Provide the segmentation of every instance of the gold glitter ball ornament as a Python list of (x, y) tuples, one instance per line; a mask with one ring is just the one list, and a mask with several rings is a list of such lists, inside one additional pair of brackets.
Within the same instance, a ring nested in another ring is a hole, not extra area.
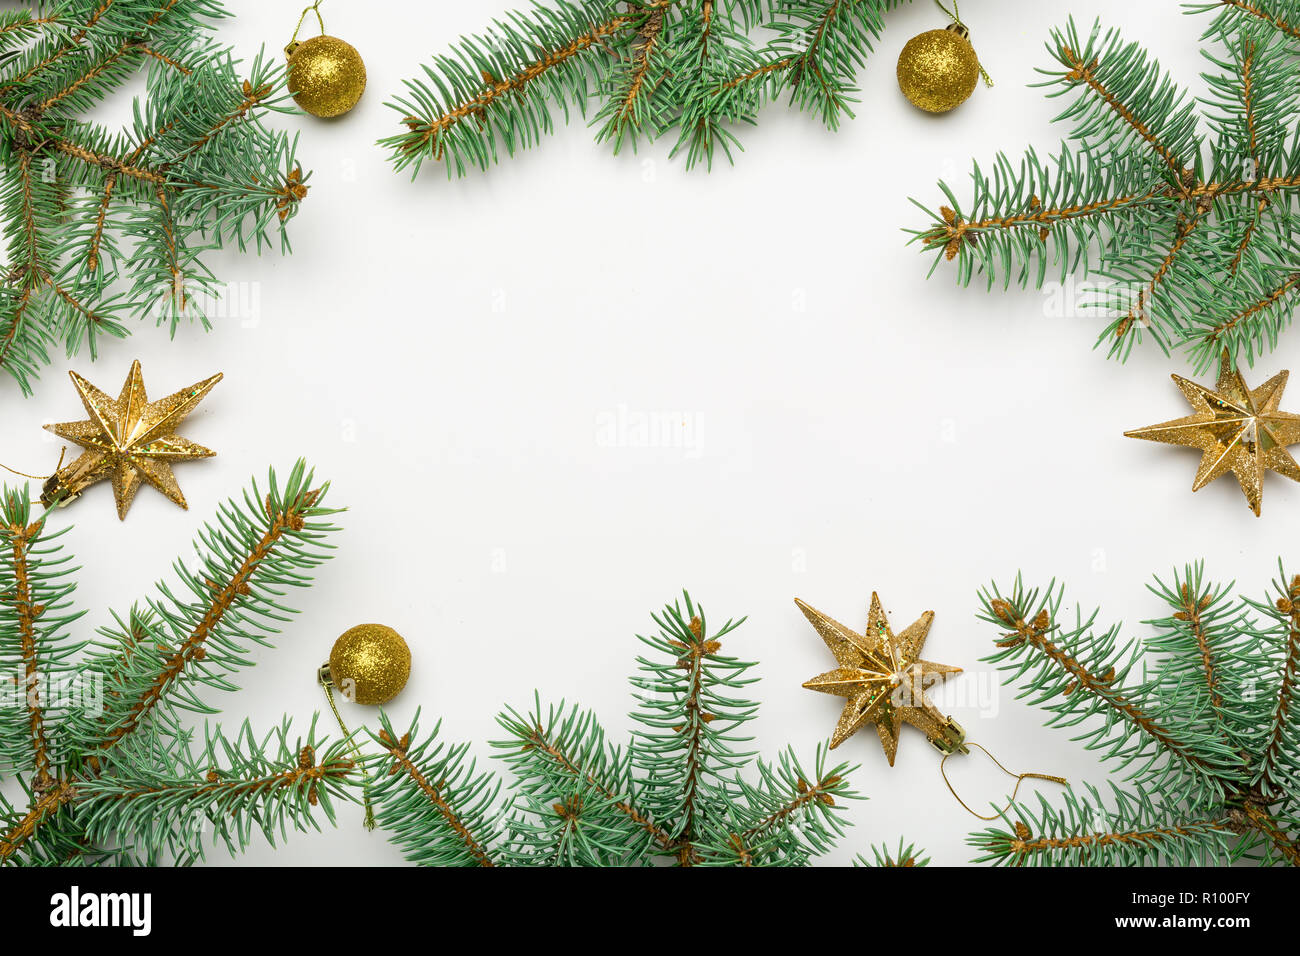
[(969, 40), (969, 32), (963, 25), (953, 24), (946, 28), (928, 31), (913, 38), (906, 44), (899, 58), (897, 69), (898, 84), (906, 97), (916, 107), (931, 113), (945, 113), (958, 107), (972, 95), (980, 76), (979, 60)]
[(285, 50), (288, 67), (288, 88), (295, 101), (303, 110), (317, 117), (328, 118), (339, 116), (351, 110), (361, 98), (366, 84), (366, 71), (361, 56), (352, 45), (333, 36), (323, 35), (290, 44)]
[(329, 655), (329, 679), (348, 699), (361, 704), (376, 705), (390, 701), (403, 689), (409, 677), (411, 665), (411, 653), (404, 639), (392, 628), (378, 624), (362, 624), (349, 629), (337, 639)]

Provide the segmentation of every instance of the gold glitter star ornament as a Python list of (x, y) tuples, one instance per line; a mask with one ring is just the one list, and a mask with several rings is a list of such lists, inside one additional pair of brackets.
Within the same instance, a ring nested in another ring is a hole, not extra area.
[(893, 635), (877, 594), (872, 593), (866, 634), (857, 633), (796, 598), (796, 603), (837, 659), (839, 666), (804, 683), (805, 688), (847, 698), (830, 743), (832, 750), (865, 725), (874, 723), (890, 766), (894, 765), (901, 725), (907, 722), (923, 731), (932, 744), (943, 753), (966, 752), (964, 731), (956, 722), (940, 713), (924, 696), (930, 686), (960, 672), (961, 668), (921, 660), (920, 655), (934, 616), (931, 610), (897, 636)]
[(1201, 450), (1202, 457), (1193, 485), (1194, 492), (1227, 473), (1233, 472), (1256, 516), (1260, 516), (1264, 474), (1270, 470), (1300, 482), (1300, 466), (1286, 448), (1300, 441), (1300, 415), (1279, 411), (1280, 401), (1290, 373), (1282, 371), (1256, 389), (1249, 388), (1225, 351), (1216, 387), (1212, 389), (1176, 375), (1171, 376), (1194, 410), (1190, 416), (1124, 433), (1129, 437), (1186, 446)]
[(139, 360), (134, 361), (121, 393), (115, 400), (74, 372), (69, 373), (89, 417), (84, 421), (45, 425), (46, 429), (86, 450), (75, 460), (62, 468), (46, 482), (40, 501), (47, 507), (75, 499), (90, 485), (106, 479), (112, 482), (119, 518), (123, 520), (142, 482), (151, 485), (182, 508), (188, 507), (171, 468), (175, 462), (210, 457), (216, 453), (175, 434), (175, 429), (223, 377), (221, 373), (153, 402), (148, 401)]

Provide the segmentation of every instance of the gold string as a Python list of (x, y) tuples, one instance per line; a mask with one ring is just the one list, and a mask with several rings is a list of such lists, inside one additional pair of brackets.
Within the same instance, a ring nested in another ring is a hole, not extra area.
[[(960, 19), (959, 8), (957, 0), (953, 0), (953, 10), (949, 11), (940, 0), (935, 0), (937, 6), (959, 26), (966, 28), (966, 24)], [(977, 58), (977, 64), (981, 75), (987, 87), (993, 87), (994, 83), (980, 61), (979, 63)]]
[(994, 815), (983, 815), (972, 810), (957, 793), (947, 776), (944, 765), (952, 753), (945, 754), (940, 763), (940, 770), (945, 783), (953, 796), (961, 806), (974, 816), (985, 821), (994, 821), (1013, 805), (1020, 785), (1027, 778), (1038, 779), (1056, 783), (1065, 786), (1069, 785), (1065, 778), (1042, 773), (1030, 772), (1016, 774), (1006, 768), (985, 747), (970, 741), (965, 741), (966, 747), (973, 747), (983, 752), (1000, 769), (1009, 776), (1015, 777), (1017, 781), (1007, 806)]
[(303, 10), (297, 25), (291, 38), (289, 46), (294, 44), (308, 13), (315, 13), (319, 24), (322, 36), (325, 32), (325, 29), (319, 9), (320, 4), (324, 0), (316, 0), (316, 2)]
[[(318, 681), (325, 693), (329, 705), (341, 730), (346, 736), (359, 765), (363, 758), (360, 750), (345, 723), (336, 705), (332, 691), (332, 681), (328, 675), (328, 664), (318, 670)], [(363, 799), (365, 807), (365, 825), (368, 830), (375, 830), (376, 824), (370, 794), (370, 776), (366, 775), (363, 782)]]
[[(43, 481), (47, 481), (55, 476), (61, 471), (66, 453), (66, 445), (61, 450), (55, 473), (52, 475), (38, 476), (22, 472), (0, 463), (0, 468), (19, 476), (34, 480)], [(54, 499), (51, 504), (46, 510), (53, 508), (64, 495), (65, 492), (60, 492)]]
[(0, 469), (3, 469), (15, 475), (35, 480), (47, 480), (53, 475), (38, 476), (22, 472), (0, 463)]

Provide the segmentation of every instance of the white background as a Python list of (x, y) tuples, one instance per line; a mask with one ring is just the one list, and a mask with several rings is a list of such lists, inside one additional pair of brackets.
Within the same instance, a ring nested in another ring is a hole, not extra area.
[[(614, 158), (577, 122), (507, 164), (453, 183), (433, 164), (416, 183), (392, 171), (374, 140), (399, 129), (385, 102), (434, 53), (511, 8), (505, 0), (374, 4), (326, 2), (326, 26), (363, 53), (370, 82), (361, 106), (336, 123), (292, 116), (312, 189), (292, 225), (292, 257), (220, 255), (209, 262), (247, 301), (209, 334), (186, 327), (174, 343), (153, 327), (47, 370), (30, 401), (0, 385), (0, 460), (32, 471), (52, 465), (59, 448), (38, 426), (81, 417), (68, 366), (115, 394), (135, 356), (155, 397), (220, 370), (227, 375), (182, 431), (220, 456), (178, 468), (190, 514), (145, 488), (122, 525), (105, 484), (51, 520), (74, 522), (85, 632), (149, 591), (221, 498), (239, 492), (251, 476), (306, 455), (332, 484), (330, 503), (348, 506), (337, 554), (311, 592), (292, 595), (303, 612), (240, 679), (245, 692), (220, 700), (228, 719), (270, 728), (285, 711), (303, 721), (324, 704), (313, 677), (336, 635), (357, 622), (384, 621), (406, 635), (415, 655), (411, 683), (390, 709), (400, 725), (418, 708), (487, 761), (499, 706), (565, 698), (595, 708), (616, 738), (628, 730), (629, 675), (651, 612), (689, 587), (715, 620), (750, 615), (725, 650), (760, 663), (762, 712), (751, 728), (768, 756), (788, 743), (808, 758), (834, 725), (840, 701), (800, 688), (832, 658), (791, 602), (795, 595), (860, 629), (874, 588), (900, 630), (928, 608), (938, 612), (925, 655), (968, 670), (940, 701), (1009, 767), (1103, 781), (1094, 759), (1003, 690), (985, 664), (992, 632), (974, 620), (977, 588), (991, 581), (1065, 579), (1075, 600), (1138, 632), (1160, 609), (1144, 591), (1151, 574), (1204, 556), (1212, 573), (1263, 597), (1300, 501), (1300, 488), (1270, 475), (1258, 521), (1230, 477), (1193, 496), (1194, 453), (1123, 439), (1122, 431), (1186, 413), (1168, 373), (1189, 368), (1149, 346), (1123, 366), (1092, 350), (1100, 319), (1060, 316), (1052, 294), (958, 289), (948, 267), (927, 282), (928, 264), (900, 230), (925, 222), (909, 195), (937, 206), (941, 176), (966, 197), (969, 159), (1055, 148), (1063, 129), (1048, 124), (1061, 103), (1030, 89), (1050, 27), (1095, 14), (1146, 44), (1176, 76), (1200, 89), (1198, 39), (1209, 18), (1183, 16), (1176, 4), (1111, 0), (962, 4), (976, 47), (997, 83), (945, 118), (926, 117), (901, 99), (893, 66), (906, 39), (945, 20), (928, 1), (897, 12), (861, 77), (862, 103), (837, 135), (783, 105), (766, 108), (735, 167), (688, 173), (658, 143)], [(853, 783), (871, 799), (849, 809), (853, 827), (832, 862), (905, 835), (945, 865), (967, 862), (966, 833), (980, 826), (951, 800), (923, 735), (906, 727), (892, 770), (869, 729), (835, 754), (862, 766)], [(346, 807), (338, 830), (293, 837), (279, 853), (257, 843), (243, 862), (398, 864), (399, 854)], [(288, 41), (299, 6), (233, 0), (221, 36), (246, 57)], [(950, 762), (957, 785), (973, 804), (1000, 800), (1008, 788), (981, 757)], [(601, 431), (621, 414), (671, 418), (682, 426), (644, 447), (635, 431)], [(1253, 374), (1261, 381), (1295, 357), (1291, 338)]]

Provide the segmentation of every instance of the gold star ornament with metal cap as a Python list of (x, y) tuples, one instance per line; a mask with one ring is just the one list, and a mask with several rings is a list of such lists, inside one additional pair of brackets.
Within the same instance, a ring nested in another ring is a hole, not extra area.
[(120, 395), (115, 400), (89, 383), (74, 371), (69, 373), (89, 417), (86, 421), (46, 425), (47, 430), (86, 449), (76, 460), (58, 470), (45, 484), (40, 501), (47, 507), (72, 501), (88, 487), (106, 478), (112, 482), (119, 518), (123, 520), (140, 485), (145, 481), (184, 509), (188, 506), (172, 471), (172, 463), (214, 456), (215, 452), (175, 434), (175, 429), (222, 378), (221, 373), (153, 402), (148, 401), (139, 360), (135, 360)]
[(1289, 374), (1284, 370), (1254, 390), (1249, 388), (1225, 351), (1215, 390), (1175, 375), (1171, 376), (1195, 411), (1189, 416), (1125, 433), (1129, 437), (1199, 448), (1203, 455), (1192, 488), (1196, 491), (1228, 472), (1234, 473), (1255, 515), (1260, 516), (1264, 474), (1271, 470), (1300, 482), (1300, 466), (1286, 448), (1300, 441), (1300, 416), (1278, 410)]
[(797, 599), (796, 604), (812, 624), (836, 658), (839, 666), (804, 683), (805, 688), (847, 698), (830, 743), (832, 750), (869, 722), (875, 725), (890, 766), (894, 764), (901, 724), (908, 723), (922, 730), (932, 744), (943, 753), (966, 752), (964, 731), (956, 722), (940, 713), (924, 696), (931, 685), (960, 672), (961, 668), (920, 660), (920, 654), (935, 614), (930, 610), (898, 636), (893, 635), (877, 594), (873, 591), (866, 634), (859, 634)]

